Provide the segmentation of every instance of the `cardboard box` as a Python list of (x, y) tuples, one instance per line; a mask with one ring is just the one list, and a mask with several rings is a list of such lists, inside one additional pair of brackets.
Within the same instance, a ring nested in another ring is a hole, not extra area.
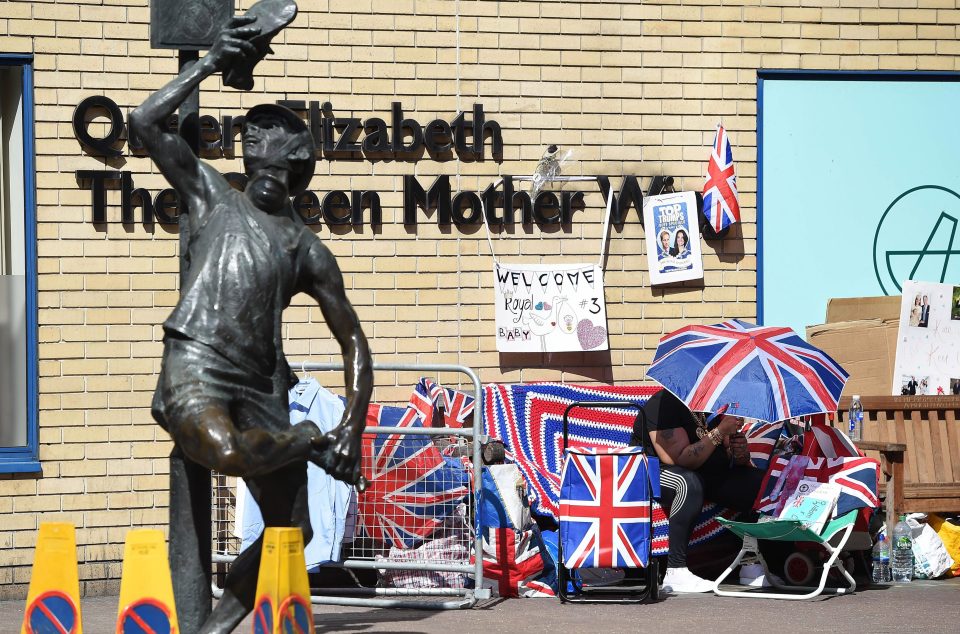
[(850, 321), (875, 319), (884, 320), (899, 320), (901, 301), (901, 295), (891, 296), (844, 298), (833, 298), (828, 301), (825, 324)]
[(826, 324), (808, 326), (806, 334), (807, 341), (827, 353), (849, 373), (850, 377), (843, 391), (843, 395), (888, 395), (892, 393), (891, 379), (895, 362), (901, 300), (901, 296), (884, 296), (880, 297), (834, 298), (829, 300), (826, 313)]
[(843, 391), (843, 395), (887, 395), (891, 393), (891, 379), (895, 360), (899, 320), (868, 319), (811, 326), (807, 328), (807, 341), (827, 353), (851, 375)]

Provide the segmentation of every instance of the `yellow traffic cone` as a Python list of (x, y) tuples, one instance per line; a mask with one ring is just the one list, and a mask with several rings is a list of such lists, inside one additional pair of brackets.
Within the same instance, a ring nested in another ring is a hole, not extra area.
[(127, 533), (125, 542), (116, 633), (121, 634), (128, 632), (153, 632), (157, 634), (175, 634), (179, 632), (166, 545), (162, 531), (155, 529), (135, 529)]
[(261, 561), (258, 579), (253, 620), (253, 634), (284, 634), (288, 632), (309, 633), (314, 631), (309, 585), (305, 562), (303, 538), (299, 528), (278, 528), (272, 527), (265, 530)]
[(21, 634), (39, 634), (43, 632), (56, 632), (64, 634), (82, 634), (75, 528), (72, 524), (47, 522), (40, 525)]

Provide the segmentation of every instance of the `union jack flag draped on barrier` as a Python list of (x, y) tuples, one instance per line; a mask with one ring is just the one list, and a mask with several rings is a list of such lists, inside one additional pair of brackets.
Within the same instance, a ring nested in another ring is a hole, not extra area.
[(770, 422), (836, 410), (837, 401), (848, 375), (830, 356), (807, 343), (789, 328), (760, 326), (739, 320), (731, 320), (716, 325), (683, 327), (661, 339), (648, 375), (658, 381), (694, 411), (715, 412), (724, 405), (729, 405), (728, 414)]
[[(804, 480), (839, 484), (841, 491), (833, 516), (837, 517), (855, 509), (879, 507), (878, 488), (879, 476), (879, 462), (861, 455), (839, 430), (814, 422), (810, 432), (804, 433), (804, 447), (801, 455), (806, 456), (809, 460), (803, 475)], [(773, 513), (781, 496), (788, 496), (793, 492), (780, 490), (777, 484), (789, 462), (789, 458), (777, 457), (772, 460), (753, 508), (759, 512)]]
[(559, 521), (564, 564), (570, 568), (644, 567), (648, 565), (651, 546), (651, 502), (653, 493), (651, 479), (657, 477), (656, 458), (650, 459), (638, 448), (599, 450), (568, 450), (562, 476)]
[[(363, 531), (374, 539), (398, 548), (412, 548), (435, 530), (469, 492), (470, 476), (459, 462), (442, 456), (430, 437), (365, 433), (363, 439), (362, 471), (370, 486), (358, 496), (358, 518)], [(422, 420), (414, 407), (400, 408), (374, 404), (369, 406), (366, 426), (408, 427), (422, 427)]]
[(723, 126), (719, 124), (708, 164), (708, 174), (703, 189), (703, 212), (710, 226), (718, 233), (735, 222), (741, 221), (735, 170), (729, 138)]
[[(563, 460), (562, 415), (568, 405), (577, 401), (628, 400), (641, 405), (661, 388), (653, 386), (583, 386), (552, 383), (533, 384), (488, 384), (483, 387), (482, 413), (484, 429), (487, 434), (504, 442), (508, 460), (517, 464), (526, 481), (532, 498), (531, 507), (534, 512), (556, 519), (559, 511), (560, 477)], [(572, 411), (569, 420), (569, 447), (612, 448), (629, 446), (637, 410), (618, 406), (600, 409), (578, 408)], [(698, 517), (690, 542), (695, 545), (706, 541), (725, 530), (713, 519), (723, 510), (713, 504), (706, 504)], [(655, 502), (652, 514), (654, 532), (653, 555), (664, 555), (668, 549), (668, 519), (662, 508)], [(725, 511), (726, 517), (732, 518), (733, 514)]]

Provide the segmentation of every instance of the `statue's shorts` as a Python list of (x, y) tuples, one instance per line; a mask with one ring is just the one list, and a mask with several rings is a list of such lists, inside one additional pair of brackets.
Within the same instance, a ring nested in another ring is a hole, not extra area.
[(198, 414), (212, 407), (226, 408), (239, 432), (256, 427), (275, 430), (290, 430), (287, 387), (275, 387), (275, 383), (281, 383), (241, 368), (208, 345), (168, 332), (164, 339), (163, 365), (152, 402), (152, 413), (155, 419), (165, 430), (170, 431), (170, 425), (181, 421), (196, 420)]

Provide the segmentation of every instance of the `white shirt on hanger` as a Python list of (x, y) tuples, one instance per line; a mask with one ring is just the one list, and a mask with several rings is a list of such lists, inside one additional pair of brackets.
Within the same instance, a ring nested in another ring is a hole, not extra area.
[[(312, 539), (305, 549), (306, 566), (309, 570), (325, 562), (341, 560), (341, 543), (352, 541), (355, 529), (357, 503), (355, 488), (335, 479), (312, 463), (308, 463), (308, 498), (310, 519), (314, 534)], [(310, 420), (317, 424), (321, 432), (331, 431), (340, 421), (345, 408), (343, 400), (322, 387), (315, 379), (309, 377), (302, 380), (289, 391), (290, 424), (297, 424), (305, 420)], [(254, 542), (264, 530), (264, 523), (258, 507), (242, 479), (238, 478), (235, 535), (242, 540), (241, 551)]]

